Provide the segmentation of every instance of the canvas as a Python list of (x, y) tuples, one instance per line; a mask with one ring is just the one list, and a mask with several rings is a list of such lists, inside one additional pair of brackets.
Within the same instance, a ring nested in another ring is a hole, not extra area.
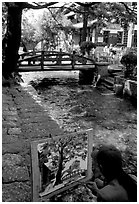
[(92, 147), (92, 142), (93, 134), (91, 130), (84, 132), (67, 134), (62, 136), (58, 136), (52, 137), (50, 134), (50, 137), (46, 139), (35, 141), (31, 143), (32, 161), (32, 171), (33, 179), (32, 177), (33, 185), (33, 201), (46, 201), (44, 200), (53, 196), (60, 193), (65, 190), (69, 189), (82, 182), (82, 183), (88, 180), (92, 177), (92, 161), (91, 157)]

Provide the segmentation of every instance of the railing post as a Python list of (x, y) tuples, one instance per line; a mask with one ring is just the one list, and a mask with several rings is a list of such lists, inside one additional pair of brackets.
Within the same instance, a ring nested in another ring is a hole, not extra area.
[[(32, 53), (34, 57), (35, 53), (35, 49), (33, 49), (33, 53)], [(33, 64), (35, 64), (35, 59), (33, 59)]]
[(43, 71), (44, 67), (44, 50), (42, 50), (41, 53), (41, 68)]
[(31, 66), (31, 60), (29, 58), (28, 62), (28, 66)]
[(73, 51), (71, 62), (72, 66), (72, 69), (74, 69), (75, 63), (75, 53), (77, 52)]
[(62, 57), (62, 49), (60, 47), (60, 52), (58, 56), (57, 57), (57, 65), (61, 65)]

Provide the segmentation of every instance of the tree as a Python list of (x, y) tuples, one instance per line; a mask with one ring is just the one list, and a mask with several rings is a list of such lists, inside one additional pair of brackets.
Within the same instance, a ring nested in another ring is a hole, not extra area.
[[(3, 70), (2, 72), (4, 77), (8, 78), (12, 76), (12, 73), (17, 71), (18, 51), (20, 45), (21, 37), (21, 27), (22, 11), (25, 9), (36, 9), (49, 8), (53, 5), (57, 3), (57, 2), (44, 3), (42, 2), (38, 3), (16, 2), (5, 2), (7, 14), (6, 16), (7, 18), (6, 33), (3, 39), (2, 43), (3, 53), (5, 57), (3, 59)], [(87, 24), (87, 20), (92, 19), (97, 19), (99, 25), (102, 25), (107, 22), (113, 20), (113, 22), (124, 23), (137, 21), (136, 5), (136, 1), (132, 5), (131, 2), (117, 2), (111, 3), (101, 2), (103, 3), (97, 2), (90, 2), (84, 3), (78, 2), (76, 3), (69, 3), (69, 5), (65, 3), (61, 6), (60, 6), (63, 11), (67, 10), (71, 11), (71, 10), (84, 16), (84, 23), (82, 37), (82, 41), (86, 40)], [(3, 8), (3, 13), (5, 13), (4, 9)], [(3, 18), (4, 20), (4, 16), (3, 14)]]
[[(41, 35), (38, 29), (37, 21), (34, 16), (32, 12), (29, 16), (29, 18), (27, 15), (29, 10), (25, 12), (23, 12), (22, 23), (22, 31), (21, 38), (22, 42), (24, 42), (27, 47), (34, 49), (37, 44), (41, 39)], [(30, 21), (30, 18), (34, 20), (32, 21)]]
[(82, 42), (86, 41), (87, 33), (87, 25), (89, 16), (89, 12), (90, 8), (93, 9), (92, 5), (93, 6), (95, 6), (97, 3), (97, 5), (100, 3), (96, 2), (91, 2), (87, 3), (89, 2), (83, 3), (78, 2), (78, 3), (82, 8), (83, 6), (83, 27), (81, 41)]
[(6, 32), (7, 16), (7, 8), (5, 4), (6, 3), (2, 3), (2, 38), (3, 38)]
[(131, 79), (133, 78), (135, 73), (134, 73), (136, 69), (137, 63), (137, 55), (131, 51), (129, 51), (129, 52), (122, 56), (121, 61), (121, 65), (122, 63), (125, 67), (124, 76), (125, 78), (129, 78)]
[[(40, 28), (42, 35), (42, 39), (44, 39), (46, 41), (47, 45), (47, 49), (54, 48), (56, 48), (60, 42), (60, 41), (64, 42), (65, 45), (67, 45), (66, 47), (68, 48), (67, 41), (68, 41), (68, 34), (71, 33), (71, 29), (72, 29), (71, 23), (63, 13), (57, 11), (59, 11), (57, 8), (53, 9), (48, 8), (48, 11), (44, 11), (42, 18), (40, 18), (40, 23), (39, 21)], [(61, 47), (62, 45), (59, 46), (63, 49), (65, 48)], [(68, 50), (67, 48), (66, 51)]]
[[(82, 15), (82, 18), (79, 17), (79, 21), (82, 22), (83, 22), (83, 28), (82, 33), (81, 42), (86, 41), (87, 31), (87, 24), (88, 20), (97, 20), (96, 26), (100, 28), (101, 28), (107, 25), (108, 22), (117, 23), (122, 25), (122, 26), (130, 22), (132, 22), (136, 23), (137, 19), (137, 5), (135, 1), (134, 4), (130, 2), (85, 2), (86, 3), (80, 2), (76, 2), (76, 4), (74, 3), (71, 5), (66, 7), (66, 13), (72, 11), (74, 11), (76, 15), (77, 14)], [(63, 7), (62, 9), (64, 10), (65, 8)], [(78, 18), (78, 15), (75, 16)]]
[(21, 38), (21, 25), (22, 13), (23, 9), (28, 8), (37, 9), (46, 8), (56, 3), (56, 2), (47, 3), (43, 3), (37, 4), (38, 3), (30, 4), (26, 2), (5, 2), (5, 4), (7, 8), (7, 28), (6, 33), (3, 39), (2, 43), (2, 47), (4, 51), (5, 52), (3, 52), (5, 56), (3, 62), (2, 73), (4, 77), (8, 79), (8, 78), (12, 77), (12, 73), (17, 71), (18, 52), (20, 44)]
[(7, 7), (7, 29), (6, 34), (3, 40), (3, 48), (5, 51), (5, 58), (3, 66), (3, 74), (6, 78), (12, 75), (10, 74), (16, 69), (18, 57), (18, 50), (20, 45), (21, 35), (21, 25), (22, 7), (22, 3), (5, 3)]
[(64, 149), (64, 147), (68, 144), (64, 143), (66, 144), (61, 143), (61, 146), (59, 148), (59, 163), (57, 172), (56, 176), (56, 180), (54, 185), (57, 185), (62, 183), (62, 174), (63, 166), (64, 154), (63, 156), (64, 152), (63, 153)]

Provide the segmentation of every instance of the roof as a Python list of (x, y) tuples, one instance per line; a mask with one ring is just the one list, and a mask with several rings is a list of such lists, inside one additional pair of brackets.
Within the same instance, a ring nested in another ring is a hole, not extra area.
[[(83, 22), (78, 23), (74, 24), (73, 23), (73, 27), (77, 29), (83, 28)], [(90, 21), (88, 21), (88, 25), (86, 26), (88, 27), (92, 26), (96, 21), (97, 23), (97, 19)]]
[(112, 30), (115, 31), (113, 30), (118, 31), (123, 31), (124, 30), (120, 25), (120, 24), (111, 23), (107, 23), (107, 26), (102, 29), (105, 30)]
[(64, 15), (68, 17), (70, 16), (74, 16), (76, 14), (72, 11), (66, 14)]

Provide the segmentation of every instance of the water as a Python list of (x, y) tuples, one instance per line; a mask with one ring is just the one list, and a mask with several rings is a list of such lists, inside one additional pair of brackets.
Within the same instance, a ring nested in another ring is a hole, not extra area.
[[(26, 83), (26, 89), (31, 95), (44, 109), (50, 115), (52, 119), (56, 121), (60, 128), (61, 128), (66, 132), (76, 132), (93, 128), (94, 132), (94, 144), (98, 144), (103, 143), (112, 144), (119, 148), (123, 154), (124, 158), (124, 164), (127, 168), (129, 172), (136, 172), (137, 139), (137, 109), (132, 105), (130, 101), (115, 96), (114, 92), (107, 89), (101, 86), (97, 88), (90, 86), (82, 86), (78, 84), (79, 72), (71, 72), (49, 72), (23, 73), (23, 78)], [(32, 80), (32, 84), (36, 90), (29, 88), (28, 84), (31, 82)], [(132, 156), (133, 161), (130, 162)]]

